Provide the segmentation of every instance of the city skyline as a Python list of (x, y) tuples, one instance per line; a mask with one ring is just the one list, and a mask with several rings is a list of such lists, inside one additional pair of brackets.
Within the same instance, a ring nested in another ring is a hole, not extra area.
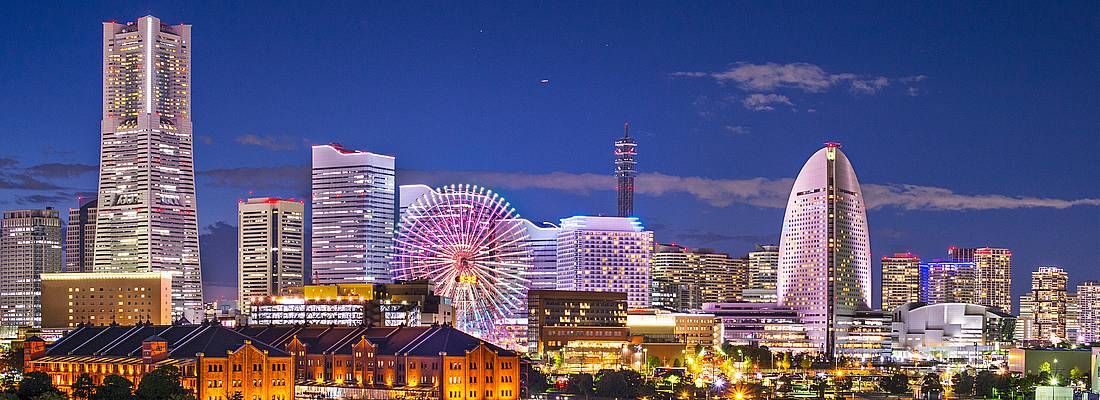
[[(647, 150), (639, 160), (638, 194), (636, 212), (655, 233), (657, 241), (682, 243), (694, 247), (715, 247), (736, 255), (746, 252), (757, 243), (777, 243), (782, 209), (771, 203), (776, 191), (783, 192), (800, 160), (821, 142), (834, 136), (846, 142), (846, 148), (859, 162), (863, 178), (877, 190), (867, 192), (868, 202), (881, 202), (870, 207), (873, 270), (877, 270), (878, 256), (910, 250), (925, 259), (941, 258), (947, 246), (979, 247), (988, 246), (1009, 248), (1014, 251), (1014, 294), (1020, 294), (1027, 285), (1027, 274), (1039, 265), (1060, 265), (1069, 272), (1071, 287), (1077, 282), (1095, 277), (1089, 256), (1097, 241), (1098, 202), (1095, 187), (1072, 188), (1060, 179), (1051, 179), (1034, 175), (1016, 178), (1017, 169), (1004, 169), (1013, 173), (1004, 174), (999, 169), (1017, 162), (1026, 167), (1036, 159), (1049, 159), (1052, 149), (1033, 144), (1049, 143), (1050, 138), (1029, 137), (1027, 145), (1015, 149), (987, 145), (976, 152), (972, 149), (965, 153), (973, 158), (939, 156), (926, 154), (915, 159), (936, 163), (953, 162), (956, 167), (951, 169), (920, 163), (923, 172), (904, 167), (892, 159), (876, 157), (876, 153), (887, 152), (904, 162), (909, 155), (899, 155), (896, 148), (868, 135), (874, 126), (897, 130), (906, 120), (869, 123), (852, 122), (851, 127), (830, 120), (847, 112), (868, 111), (868, 102), (883, 101), (916, 113), (930, 111), (926, 103), (958, 99), (947, 96), (947, 86), (955, 84), (947, 71), (874, 69), (869, 65), (857, 66), (838, 61), (815, 60), (799, 56), (770, 56), (765, 52), (741, 61), (726, 54), (727, 61), (702, 61), (697, 65), (684, 65), (659, 71), (649, 66), (649, 79), (658, 76), (665, 82), (656, 89), (650, 84), (644, 90), (675, 91), (680, 102), (695, 103), (702, 96), (736, 96), (738, 100), (730, 104), (706, 104), (676, 112), (674, 116), (655, 117), (647, 104), (613, 105), (598, 96), (599, 100), (614, 108), (612, 115), (595, 118), (583, 116), (560, 102), (583, 92), (584, 79), (571, 70), (567, 73), (548, 71), (532, 78), (529, 86), (521, 76), (507, 75), (508, 85), (503, 95), (532, 102), (532, 107), (562, 110), (576, 116), (575, 122), (552, 123), (543, 127), (530, 126), (545, 124), (543, 111), (528, 110), (518, 116), (507, 116), (506, 123), (477, 136), (478, 129), (495, 126), (490, 120), (498, 115), (484, 111), (482, 117), (466, 117), (451, 125), (444, 118), (418, 124), (434, 123), (443, 125), (396, 125), (390, 120), (400, 114), (388, 115), (384, 108), (369, 100), (364, 101), (371, 113), (388, 122), (374, 126), (358, 118), (350, 118), (350, 125), (333, 125), (322, 120), (347, 115), (337, 112), (326, 117), (309, 107), (303, 115), (306, 124), (321, 123), (319, 127), (305, 129), (300, 125), (290, 124), (283, 128), (278, 117), (271, 125), (257, 124), (249, 126), (228, 118), (224, 112), (208, 112), (211, 108), (231, 106), (249, 113), (253, 106), (233, 102), (249, 99), (268, 106), (299, 107), (301, 100), (290, 99), (280, 103), (253, 97), (224, 97), (210, 88), (218, 84), (205, 83), (196, 87), (195, 106), (203, 108), (196, 130), (196, 158), (199, 192), (203, 197), (199, 218), (209, 244), (203, 243), (204, 269), (213, 272), (211, 286), (226, 287), (228, 282), (219, 273), (228, 269), (235, 276), (235, 248), (227, 259), (217, 259), (219, 241), (234, 239), (236, 228), (229, 229), (230, 237), (218, 237), (219, 222), (231, 224), (235, 216), (236, 199), (247, 198), (250, 191), (259, 196), (301, 196), (308, 191), (308, 184), (303, 188), (296, 174), (308, 177), (308, 144), (342, 142), (353, 148), (393, 155), (408, 161), (409, 169), (435, 172), (412, 174), (409, 181), (398, 177), (399, 183), (482, 183), (507, 195), (534, 221), (553, 221), (573, 215), (613, 214), (615, 202), (611, 158), (609, 154), (610, 143), (617, 135), (617, 124), (626, 119), (631, 120), (638, 134), (639, 146)], [(94, 169), (85, 168), (95, 162), (95, 151), (89, 151), (87, 140), (73, 137), (74, 132), (94, 132), (94, 119), (63, 122), (65, 132), (40, 137), (51, 138), (52, 154), (42, 142), (16, 137), (13, 144), (39, 150), (30, 154), (4, 152), (4, 180), (11, 183), (0, 197), (4, 209), (54, 207), (61, 210), (77, 206), (74, 194), (95, 185)], [(833, 71), (859, 70), (869, 74), (888, 74), (886, 86), (876, 89), (878, 80), (839, 77), (843, 72), (832, 73), (845, 87), (828, 80), (817, 82), (827, 87), (811, 86), (812, 82), (784, 81), (781, 75), (778, 81), (735, 80), (739, 74), (759, 73), (763, 80), (771, 70), (812, 70), (810, 66)], [(1079, 182), (1095, 176), (1095, 154), (1075, 153), (1094, 146), (1094, 137), (1086, 140), (1073, 147), (1063, 141), (1057, 149), (1071, 152), (1061, 162), (1069, 174), (1076, 174)], [(166, 7), (169, 11), (149, 10), (169, 24), (181, 21), (202, 25), (208, 38), (219, 36), (218, 31), (225, 28), (214, 16)], [(792, 116), (788, 122), (814, 133), (778, 141), (785, 145), (756, 155), (744, 147), (756, 149), (775, 144), (760, 137), (781, 132), (783, 123), (770, 118), (781, 113)], [(541, 154), (520, 150), (535, 145), (553, 144), (554, 133), (560, 130), (584, 132), (569, 137), (575, 148), (553, 148)], [(104, 19), (99, 15), (91, 17), (84, 16), (67, 26), (74, 38), (95, 31), (94, 21)], [(908, 133), (922, 138), (894, 137), (901, 145), (923, 143), (925, 149), (940, 149), (939, 142), (933, 133), (923, 138), (920, 130)], [(14, 125), (7, 117), (0, 117), (0, 129), (20, 128), (37, 140), (40, 126), (34, 124), (35, 118)], [(212, 59), (221, 59), (207, 52), (207, 60), (196, 57), (195, 71), (209, 79), (217, 79)], [(718, 92), (707, 79), (724, 80), (702, 71), (719, 71), (730, 67), (730, 87)], [(708, 122), (699, 114), (724, 113), (720, 118), (753, 121), (742, 125)], [(241, 174), (258, 172), (240, 168), (254, 168), (270, 172), (274, 178), (246, 182)], [(94, 101), (89, 104), (74, 104), (75, 116), (95, 112)], [(521, 127), (535, 132), (524, 139), (501, 136)], [(91, 68), (71, 67), (74, 77), (92, 75), (97, 67), (93, 64)], [(138, 18), (141, 11), (129, 14), (115, 10), (109, 16), (121, 20)], [(201, 42), (196, 51), (223, 51), (212, 46), (222, 46), (208, 39), (206, 44)], [(1095, 94), (1079, 94), (1082, 106), (1095, 105)], [(757, 177), (762, 178), (747, 196), (736, 194)], [(259, 94), (250, 78), (230, 77)], [(681, 145), (696, 143), (715, 143), (721, 150)], [(319, 39), (337, 34), (331, 32), (309, 32), (308, 37)], [(512, 47), (498, 39), (485, 39), (499, 46), (498, 51)], [(237, 42), (231, 47), (247, 53), (257, 51)], [(833, 103), (813, 106), (814, 113), (800, 104), (827, 101)], [(1091, 116), (1078, 117), (1077, 123), (1086, 128)], [(932, 238), (920, 238), (933, 228), (940, 235)], [(1011, 209), (1022, 205), (1038, 205), (1036, 210)], [(998, 153), (1013, 162), (987, 159)], [(675, 133), (684, 131), (677, 124), (691, 126), (689, 135)], [(577, 152), (580, 157), (561, 157), (562, 152)], [(990, 208), (986, 210), (957, 211), (952, 208)], [(865, 86), (874, 90), (860, 95), (845, 93), (866, 90)], [(401, 87), (392, 87), (379, 94), (392, 94)], [(466, 142), (453, 142), (452, 135), (467, 138)], [(696, 187), (707, 185), (715, 187), (712, 193)], [(934, 192), (931, 188), (946, 188), (954, 193)], [(739, 92), (742, 85), (760, 93)], [(1050, 171), (1049, 166), (1029, 165), (1042, 171)], [(573, 46), (557, 42), (553, 45), (573, 50)], [(446, 129), (452, 125), (462, 134), (452, 134)], [(457, 157), (449, 155), (448, 148), (458, 149)], [(302, 68), (301, 64), (288, 63), (286, 68)], [(401, 97), (399, 102), (408, 107), (410, 99)], [(75, 52), (86, 55), (98, 47)], [(282, 64), (286, 59), (276, 58), (271, 64)], [(820, 121), (820, 126), (808, 129), (814, 120)], [(488, 156), (478, 153), (480, 148), (496, 156)], [(825, 120), (807, 117), (811, 114), (822, 115)], [(456, 67), (454, 74), (467, 69), (471, 67)], [(20, 47), (10, 50), (18, 54), (26, 49)], [(706, 177), (698, 182), (684, 177)], [(476, 74), (475, 79), (487, 79), (488, 75)], [(1006, 176), (1019, 185), (1007, 185)], [(1020, 141), (1023, 137), (1009, 135), (1009, 139)], [(660, 210), (668, 208), (679, 209), (679, 213)], [(369, 68), (370, 60), (365, 55), (362, 60)], [(368, 127), (368, 135), (355, 126)], [(1084, 73), (1085, 77), (1095, 80), (1095, 74)], [(909, 77), (916, 82), (902, 82), (903, 77)], [(1066, 230), (1077, 234), (1052, 234)], [(214, 254), (205, 255), (212, 244)], [(965, 224), (961, 223), (960, 214), (966, 215)], [(86, 79), (75, 78), (85, 87)], [(616, 81), (616, 89), (627, 87)], [(556, 175), (546, 175), (555, 171), (567, 171)], [(687, 87), (693, 88), (694, 96), (689, 95)], [(478, 97), (485, 104), (486, 93)], [(919, 185), (915, 189), (900, 183)], [(960, 138), (961, 144), (974, 139)], [(540, 82), (545, 74), (549, 84)], [(47, 167), (56, 169), (52, 172), (43, 172)], [(36, 181), (21, 180), (24, 173), (28, 178)], [(306, 15), (302, 18), (316, 18), (318, 15)], [(26, 111), (32, 118), (38, 112)], [(291, 83), (292, 88), (300, 90), (300, 86)], [(950, 180), (945, 175), (959, 175)], [(13, 99), (4, 96), (5, 104)], [(942, 127), (925, 125), (925, 129)], [(22, 110), (21, 106), (13, 105), (13, 109)], [(393, 135), (385, 130), (395, 128)], [(730, 152), (734, 157), (720, 156)], [(1059, 223), (1043, 223), (1052, 219)], [(622, 46), (637, 46), (628, 42)], [(73, 140), (69, 144), (59, 139)]]

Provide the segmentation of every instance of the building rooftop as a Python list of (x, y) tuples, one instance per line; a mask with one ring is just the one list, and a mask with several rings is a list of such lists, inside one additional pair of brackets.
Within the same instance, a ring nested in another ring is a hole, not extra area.
[(503, 355), (514, 355), (515, 353), (479, 339), (456, 329), (449, 325), (406, 327), (290, 326), (259, 326), (254, 325), (235, 328), (239, 333), (265, 341), (272, 346), (283, 348), (295, 338), (305, 344), (309, 353), (351, 354), (353, 344), (362, 338), (376, 346), (378, 355), (405, 355), (436, 356), (441, 354), (450, 355), (462, 355), (476, 348), (483, 343), (491, 350)]
[(272, 356), (290, 356), (287, 352), (241, 333), (217, 324), (212, 323), (199, 325), (182, 325), (159, 326), (142, 324), (134, 326), (82, 326), (68, 333), (48, 347), (46, 356), (97, 356), (142, 357), (141, 346), (143, 342), (155, 338), (167, 342), (169, 358), (193, 358), (199, 353), (214, 355), (224, 355), (228, 351), (236, 351), (248, 341), (254, 346)]

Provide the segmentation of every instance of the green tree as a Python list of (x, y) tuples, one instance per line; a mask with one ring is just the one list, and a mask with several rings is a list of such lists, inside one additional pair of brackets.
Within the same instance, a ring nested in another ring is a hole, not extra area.
[(81, 373), (75, 380), (72, 386), (72, 395), (74, 399), (86, 400), (90, 400), (95, 391), (95, 385), (91, 376), (86, 373)]
[(943, 387), (941, 381), (940, 376), (935, 373), (928, 373), (923, 377), (921, 385), (921, 394), (925, 399), (938, 398), (938, 395), (943, 392)]
[(646, 359), (646, 366), (650, 369), (654, 369), (661, 366), (661, 361), (659, 357), (655, 356), (648, 356)]
[(37, 371), (26, 374), (20, 382), (16, 393), (21, 400), (31, 400), (40, 395), (47, 393), (59, 391), (53, 385), (50, 377), (44, 372)]
[(1071, 383), (1079, 383), (1087, 387), (1089, 378), (1087, 372), (1083, 371), (1075, 366), (1069, 372), (1069, 380)]
[(528, 395), (545, 393), (549, 387), (548, 377), (541, 371), (532, 368), (528, 375), (528, 380), (527, 385)]
[(973, 395), (975, 386), (975, 377), (968, 372), (964, 370), (952, 376), (952, 386), (957, 396), (969, 396)]
[(974, 380), (974, 394), (979, 397), (988, 398), (993, 396), (993, 390), (996, 386), (997, 378), (993, 373), (987, 370), (983, 370), (977, 374)]
[(821, 377), (815, 377), (811, 385), (811, 388), (816, 394), (819, 399), (823, 398), (826, 390), (828, 386), (827, 380)]
[(13, 393), (15, 392), (3, 392), (1, 393), (0, 394), (0, 400), (19, 400), (18, 396)]
[(624, 375), (618, 371), (601, 371), (595, 381), (595, 394), (600, 397), (617, 398), (623, 398), (632, 397), (630, 387)]
[(904, 374), (900, 373), (896, 373), (889, 376), (885, 376), (879, 379), (878, 384), (879, 388), (885, 392), (895, 395), (900, 395), (910, 393), (909, 378)]
[(21, 344), (16, 346), (13, 346), (6, 350), (0, 351), (0, 374), (22, 373), (23, 367), (24, 356)]
[(566, 392), (580, 396), (585, 396), (593, 394), (593, 375), (585, 373), (580, 373), (569, 376), (569, 382), (566, 388)]
[(1040, 364), (1039, 371), (1042, 372), (1050, 373), (1052, 369), (1052, 366), (1050, 362), (1044, 362)]
[(116, 374), (111, 374), (104, 378), (102, 384), (96, 387), (92, 396), (92, 400), (129, 400), (132, 398), (133, 384), (128, 379)]
[(802, 355), (799, 361), (799, 365), (802, 369), (806, 370), (810, 370), (812, 368), (813, 364), (813, 359), (810, 357), (806, 355)]
[(193, 399), (192, 393), (182, 386), (180, 372), (178, 368), (174, 366), (161, 366), (151, 372), (143, 377), (137, 389), (134, 393), (139, 400), (164, 400), (168, 399), (181, 400), (188, 400)]
[(59, 391), (49, 392), (43, 393), (33, 398), (33, 400), (68, 400), (67, 396)]

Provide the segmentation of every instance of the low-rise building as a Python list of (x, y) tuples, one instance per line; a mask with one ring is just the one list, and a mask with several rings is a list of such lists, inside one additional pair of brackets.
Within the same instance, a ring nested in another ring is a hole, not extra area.
[(528, 294), (529, 311), (528, 316), (528, 332), (529, 350), (532, 357), (552, 362), (565, 372), (593, 372), (607, 368), (618, 368), (622, 361), (622, 350), (629, 340), (629, 330), (626, 325), (627, 319), (627, 294), (620, 292), (599, 292), (544, 290), (531, 290)]
[(796, 353), (815, 352), (816, 348), (810, 343), (804, 326), (796, 311), (788, 307), (780, 306), (774, 303), (742, 303), (704, 303), (704, 312), (714, 315), (718, 322), (721, 341), (739, 345), (752, 345), (765, 346), (772, 350)]
[(893, 313), (891, 327), (891, 342), (892, 358), (902, 360), (924, 360), (959, 361), (977, 363), (985, 353), (995, 350), (1000, 350), (1002, 346), (1012, 341), (1013, 329), (1016, 323), (1015, 318), (995, 308), (976, 304), (954, 303), (927, 304), (917, 302), (899, 306)]
[(672, 343), (682, 343), (689, 346), (697, 346), (710, 347), (720, 342), (716, 326), (716, 320), (714, 314), (663, 313), (659, 312), (633, 312), (627, 315), (627, 323), (631, 336), (642, 336), (645, 342)]
[(284, 325), (307, 324), (351, 326), (410, 326), (454, 323), (454, 311), (448, 299), (435, 295), (427, 282), (406, 282), (408, 283), (310, 285), (304, 286), (302, 296), (280, 296), (251, 298), (249, 320), (251, 324), (266, 325)]
[(71, 328), (81, 325), (134, 325), (138, 323), (150, 323), (158, 325), (172, 324), (171, 308), (172, 304), (172, 272), (78, 272), (74, 273), (42, 273), (42, 327), (47, 328)]

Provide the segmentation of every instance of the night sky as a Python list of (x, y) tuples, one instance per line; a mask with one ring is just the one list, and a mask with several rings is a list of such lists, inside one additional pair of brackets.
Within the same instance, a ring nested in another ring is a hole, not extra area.
[(101, 20), (129, 21), (150, 13), (169, 23), (193, 23), (193, 115), (204, 276), (208, 300), (235, 296), (236, 202), (251, 195), (308, 198), (309, 145), (329, 142), (397, 156), (400, 183), (478, 183), (502, 192), (525, 218), (553, 221), (576, 214), (612, 214), (615, 208), (611, 145), (628, 119), (640, 144), (637, 213), (659, 240), (744, 254), (757, 243), (777, 243), (789, 185), (807, 158), (826, 141), (839, 141), (857, 171), (868, 203), (873, 257), (909, 250), (927, 259), (943, 257), (949, 245), (1009, 247), (1014, 251), (1014, 295), (1027, 290), (1035, 266), (1058, 265), (1069, 271), (1071, 285), (1100, 274), (1100, 2), (1021, 5), (847, 3), (840, 9), (812, 3), (728, 2), (675, 4), (652, 2), (383, 3), (157, 2), (86, 4), (82, 2), (6, 4), (0, 42), (0, 208), (75, 207), (77, 194), (96, 191), (101, 108)]

